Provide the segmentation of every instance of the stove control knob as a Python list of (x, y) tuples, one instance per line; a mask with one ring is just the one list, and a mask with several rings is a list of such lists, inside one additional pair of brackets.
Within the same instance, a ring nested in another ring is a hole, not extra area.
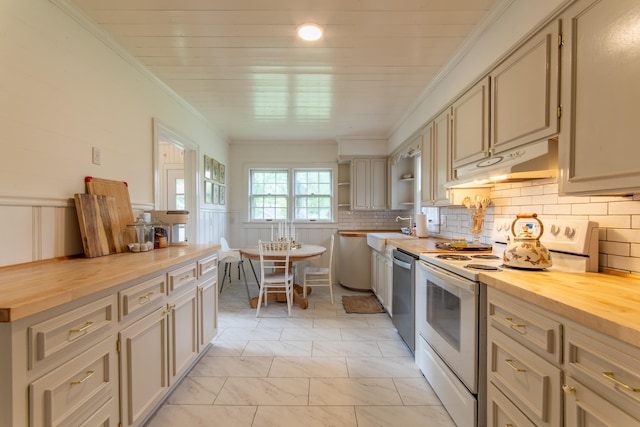
[(556, 235), (560, 232), (560, 227), (555, 224), (553, 224), (552, 226), (551, 224), (550, 230), (551, 234)]
[(566, 228), (565, 226), (565, 231), (564, 233), (566, 237), (572, 238), (575, 234), (575, 228), (567, 226)]

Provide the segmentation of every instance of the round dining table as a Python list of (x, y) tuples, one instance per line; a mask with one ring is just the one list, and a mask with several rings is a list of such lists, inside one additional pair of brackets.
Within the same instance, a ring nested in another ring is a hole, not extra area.
[[(301, 246), (290, 250), (289, 259), (291, 266), (296, 262), (305, 261), (321, 257), (326, 250), (323, 246), (307, 244), (302, 244)], [(294, 283), (293, 290), (293, 303), (298, 305), (303, 309), (308, 308), (308, 302), (306, 298), (302, 296), (303, 289), (301, 285)], [(250, 260), (260, 260), (258, 245), (245, 247), (240, 249), (241, 256)], [(274, 294), (268, 294), (268, 301), (275, 300), (281, 302), (286, 302), (286, 297), (279, 292)], [(282, 257), (282, 251), (266, 251), (264, 255), (266, 260), (274, 256)], [(250, 306), (256, 309), (258, 297), (253, 297), (250, 301)], [(307, 294), (310, 294), (311, 288), (307, 288)], [(254, 269), (254, 276), (258, 279)]]

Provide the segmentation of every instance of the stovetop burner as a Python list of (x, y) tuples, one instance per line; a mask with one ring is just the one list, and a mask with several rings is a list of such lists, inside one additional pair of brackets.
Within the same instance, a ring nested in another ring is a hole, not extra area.
[(437, 255), (437, 258), (446, 260), (459, 261), (469, 261), (472, 259), (471, 258), (465, 255), (455, 254), (439, 254), (441, 255)]
[(463, 267), (474, 270), (493, 271), (500, 271), (502, 270), (498, 267), (494, 265), (486, 264), (482, 264), (470, 263), (472, 264), (467, 264)]
[(471, 257), (476, 259), (491, 260), (495, 260), (500, 259), (500, 257), (496, 255), (490, 254), (479, 254), (475, 255), (472, 255)]

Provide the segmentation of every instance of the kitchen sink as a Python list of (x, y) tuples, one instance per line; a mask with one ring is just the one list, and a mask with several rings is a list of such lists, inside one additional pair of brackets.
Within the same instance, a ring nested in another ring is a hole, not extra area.
[(382, 232), (378, 233), (367, 233), (367, 242), (368, 246), (377, 251), (381, 252), (385, 252), (386, 242), (387, 239), (401, 239), (406, 238), (411, 239), (415, 239), (415, 237), (401, 233), (397, 232)]

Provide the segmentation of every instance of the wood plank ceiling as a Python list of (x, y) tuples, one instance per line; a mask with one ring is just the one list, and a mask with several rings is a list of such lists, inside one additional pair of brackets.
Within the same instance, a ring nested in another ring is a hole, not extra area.
[[(333, 140), (339, 137), (360, 136), (387, 137), (465, 40), (499, 0), (69, 0), (153, 73), (211, 121), (217, 130), (231, 141), (316, 140)], [(296, 28), (304, 22), (313, 22), (323, 26), (325, 33), (321, 41), (305, 42), (296, 36)]]

